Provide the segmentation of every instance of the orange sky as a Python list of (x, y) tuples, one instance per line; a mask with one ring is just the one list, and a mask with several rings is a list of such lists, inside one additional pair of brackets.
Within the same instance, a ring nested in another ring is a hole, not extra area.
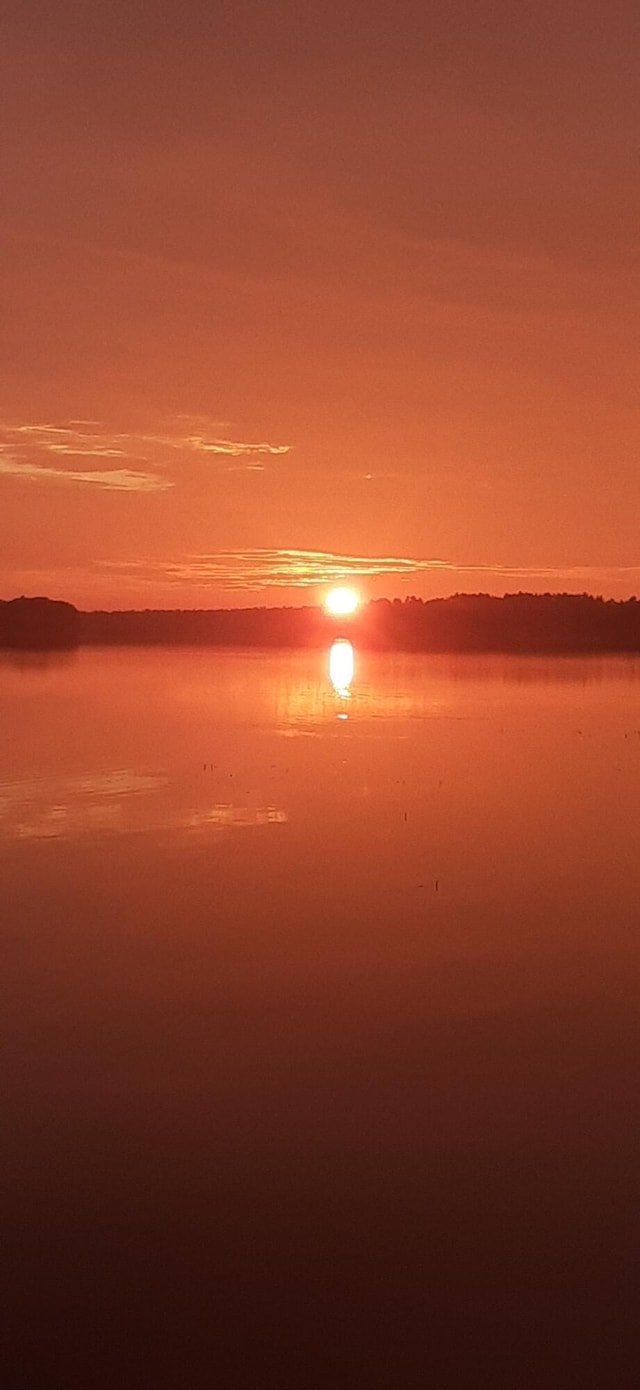
[(304, 4), (266, 0), (95, 3), (7, 0), (0, 60), (2, 313), (0, 321), (0, 596), (43, 592), (87, 606), (188, 606), (309, 601), (325, 580), (353, 575), (366, 595), (442, 594), (456, 590), (573, 589), (624, 595), (640, 591), (637, 349), (638, 119), (638, 7), (634, 3), (466, 3), (451, 0)]

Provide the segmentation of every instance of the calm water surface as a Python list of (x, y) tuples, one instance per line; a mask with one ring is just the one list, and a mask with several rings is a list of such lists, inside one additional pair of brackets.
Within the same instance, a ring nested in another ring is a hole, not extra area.
[(5, 1250), (12, 1329), (4, 1384), (12, 1390), (216, 1385), (294, 1390), (467, 1386), (566, 1387), (636, 1384), (640, 1168), (640, 662), (355, 656), (343, 646), (332, 654), (90, 649), (68, 658), (0, 658), (0, 916), (2, 925)]

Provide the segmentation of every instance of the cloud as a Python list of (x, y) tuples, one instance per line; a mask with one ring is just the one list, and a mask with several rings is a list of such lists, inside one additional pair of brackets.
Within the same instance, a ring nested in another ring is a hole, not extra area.
[[(124, 465), (139, 461), (139, 456), (130, 449), (122, 436), (111, 435), (94, 422), (73, 421), (69, 425), (35, 424), (0, 425), (0, 473), (36, 483), (60, 483), (96, 487), (103, 490), (126, 492), (164, 492), (173, 486), (172, 481), (159, 472)], [(118, 460), (118, 466), (98, 468), (67, 466), (66, 460), (72, 461), (81, 459)]]
[(96, 486), (104, 490), (136, 492), (152, 492), (163, 491), (172, 487), (172, 482), (157, 475), (124, 468), (105, 470), (72, 470), (37, 464), (28, 461), (0, 457), (0, 474), (10, 475), (34, 482), (53, 481)]
[[(263, 471), (266, 458), (277, 458), (289, 452), (290, 445), (240, 441), (220, 436), (215, 425), (207, 426), (202, 420), (181, 417), (181, 428), (157, 434), (109, 430), (98, 422), (75, 420), (63, 425), (47, 423), (0, 424), (0, 472), (39, 481), (56, 480), (97, 486), (111, 490), (158, 492), (174, 487), (174, 480), (166, 475), (176, 464), (176, 460), (205, 459), (217, 465), (220, 471)], [(99, 470), (66, 468), (64, 460), (85, 459), (121, 460), (127, 464), (144, 464), (144, 469), (126, 466)]]
[(73, 457), (102, 457), (106, 458), (123, 457), (125, 452), (121, 449), (107, 448), (72, 448), (64, 444), (51, 444), (49, 447), (51, 453), (56, 453)]
[(123, 608), (209, 607), (300, 602), (316, 604), (324, 588), (340, 582), (356, 584), (369, 597), (415, 593), (429, 598), (453, 593), (588, 592), (623, 598), (640, 593), (640, 565), (514, 566), (487, 563), (474, 565), (436, 558), (344, 555), (326, 551), (265, 548), (216, 552), (208, 555), (96, 560), (83, 566), (71, 563), (62, 566), (17, 569), (0, 559), (0, 586), (7, 598), (20, 593), (44, 593), (76, 602), (79, 607)]
[(327, 583), (388, 575), (411, 574), (422, 568), (441, 568), (445, 563), (438, 560), (421, 562), (399, 557), (369, 557), (335, 554), (331, 552), (295, 549), (253, 549), (248, 550), (219, 552), (215, 555), (192, 556), (171, 566), (171, 572), (177, 579), (212, 584), (223, 588), (257, 590), (282, 587), (313, 587)]
[(279, 456), (287, 454), (290, 450), (290, 445), (275, 445), (264, 442), (252, 443), (235, 442), (227, 439), (211, 439), (198, 435), (192, 435), (183, 440), (175, 440), (174, 447), (188, 448), (195, 452), (235, 458), (260, 455)]
[(374, 557), (348, 556), (313, 550), (257, 548), (253, 549), (221, 551), (211, 554), (194, 555), (168, 561), (147, 561), (143, 560), (104, 562), (105, 567), (127, 572), (149, 581), (156, 580), (233, 590), (243, 589), (257, 591), (275, 588), (306, 588), (343, 580), (387, 575), (411, 574), (422, 568), (445, 568), (445, 562), (436, 560), (422, 562), (395, 557)]
[(484, 581), (504, 580), (506, 585), (601, 586), (640, 576), (640, 566), (531, 566), (527, 567), (496, 564), (466, 565), (443, 559), (388, 556), (356, 556), (316, 550), (255, 548), (243, 550), (232, 550), (165, 561), (142, 560), (103, 562), (105, 568), (119, 571), (144, 586), (160, 583), (222, 590), (259, 592), (274, 589), (313, 588), (332, 583), (372, 579), (386, 576), (407, 579), (424, 574), (438, 574), (477, 588)]

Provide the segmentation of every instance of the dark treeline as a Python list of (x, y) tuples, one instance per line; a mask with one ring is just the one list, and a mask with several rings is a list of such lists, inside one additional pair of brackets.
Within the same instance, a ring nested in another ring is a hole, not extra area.
[(22, 597), (7, 601), (0, 600), (0, 647), (33, 650), (67, 650), (77, 645), (80, 639), (80, 615), (74, 606), (68, 603), (50, 600), (46, 598), (28, 598)]
[(0, 603), (0, 646), (42, 649), (71, 647), (75, 645), (200, 645), (274, 647), (299, 647), (325, 645), (337, 636), (347, 636), (360, 646), (380, 650), (451, 652), (555, 653), (640, 652), (640, 601), (635, 598), (620, 602), (585, 595), (520, 593), (498, 598), (486, 595), (457, 595), (444, 599), (373, 600), (347, 621), (331, 618), (319, 607), (245, 608), (221, 610), (159, 610), (81, 613), (70, 605), (42, 599), (20, 599)]
[(80, 615), (81, 640), (85, 643), (96, 644), (218, 645), (225, 646), (296, 647), (313, 646), (330, 640), (335, 624), (319, 607), (271, 608), (263, 607), (213, 610), (158, 610), (86, 613)]
[(536, 653), (567, 654), (640, 651), (640, 602), (635, 598), (622, 602), (593, 597), (586, 594), (535, 594), (520, 593), (499, 597), (463, 594), (424, 602), (412, 598), (399, 603), (383, 601), (371, 604), (371, 644), (382, 647), (408, 651)]

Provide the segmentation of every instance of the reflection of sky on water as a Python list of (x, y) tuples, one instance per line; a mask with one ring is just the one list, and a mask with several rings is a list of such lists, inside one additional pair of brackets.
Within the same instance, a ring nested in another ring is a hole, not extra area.
[(327, 652), (313, 656), (314, 668), (306, 661), (306, 680), (297, 679), (297, 667), (293, 664), (288, 679), (278, 687), (276, 717), (281, 735), (315, 737), (337, 734), (336, 721), (355, 721), (371, 730), (373, 721), (397, 722), (393, 737), (406, 737), (406, 722), (410, 720), (441, 717), (458, 701), (448, 673), (444, 680), (423, 664), (421, 682), (415, 679), (415, 658), (387, 657), (366, 652), (355, 652), (352, 643), (346, 639), (337, 639)]
[[(190, 664), (180, 663), (175, 677), (151, 694), (150, 704), (165, 712), (151, 718), (143, 684), (150, 657), (142, 652), (135, 660), (142, 687), (130, 680), (131, 667), (116, 650), (105, 655), (112, 672), (112, 701), (105, 697), (110, 687), (101, 681), (87, 693), (92, 716), (78, 726), (78, 742), (70, 734), (69, 725), (58, 730), (62, 767), (56, 768), (56, 733), (47, 742), (44, 766), (33, 747), (33, 764), (39, 775), (0, 780), (0, 841), (70, 840), (83, 835), (129, 834), (169, 829), (205, 833), (285, 824), (290, 818), (287, 754), (278, 763), (246, 765), (244, 744), (234, 742), (245, 722), (281, 736), (319, 738), (349, 733), (347, 709), (364, 731), (373, 719), (413, 715), (418, 694), (414, 688), (404, 701), (396, 683), (376, 688), (375, 675), (362, 658), (358, 663), (358, 685), (354, 686), (356, 660), (352, 643), (338, 638), (328, 651), (274, 659), (254, 654), (231, 660), (218, 653), (209, 677), (209, 655), (194, 654)], [(102, 762), (109, 744), (132, 757), (131, 766), (74, 769), (75, 760), (93, 755)], [(77, 670), (59, 673), (64, 698), (76, 712), (82, 699), (79, 661)], [(200, 761), (201, 753), (217, 748), (219, 761)], [(105, 657), (99, 654), (91, 662), (98, 673)], [(120, 708), (120, 722), (117, 728), (113, 709)], [(153, 663), (154, 681), (158, 679), (158, 665)], [(187, 671), (193, 683), (183, 685)], [(359, 679), (362, 664), (367, 678)], [(198, 742), (197, 762), (192, 755)]]
[[(404, 1278), (409, 1230), (415, 1258), (408, 1288), (419, 1320), (443, 1271), (446, 1289), (467, 1290), (469, 1258), (476, 1259), (484, 1319), (487, 1249), (499, 1262), (509, 1248), (509, 1277), (531, 1255), (519, 1294), (526, 1305), (534, 1283), (548, 1305), (549, 1277), (570, 1251), (593, 1272), (595, 1315), (602, 1304), (598, 1260), (605, 1225), (623, 1233), (633, 1268), (637, 1119), (640, 857), (640, 722), (637, 680), (609, 662), (599, 683), (568, 681), (577, 665), (531, 663), (525, 683), (503, 663), (452, 662), (358, 652), (350, 699), (343, 703), (330, 682), (327, 651), (267, 653), (116, 649), (80, 652), (74, 664), (28, 675), (0, 663), (0, 907), (4, 992), (3, 1178), (7, 1172), (20, 1287), (32, 1281), (44, 1252), (54, 1329), (75, 1311), (90, 1329), (105, 1268), (108, 1312), (132, 1301), (126, 1278), (175, 1270), (204, 1308), (218, 1269), (230, 1270), (241, 1339), (247, 1288), (261, 1298), (274, 1269), (292, 1268), (289, 1306), (299, 1306), (299, 1274), (326, 1227), (319, 1268), (328, 1299), (318, 1326), (335, 1321), (336, 1268), (346, 1300), (372, 1265), (372, 1296), (362, 1307), (360, 1357), (387, 1292), (379, 1270)], [(380, 1372), (385, 1389), (410, 1383), (389, 1360)], [(503, 1344), (503, 1314), (489, 1287), (493, 1328)], [(613, 1299), (619, 1295), (618, 1265), (604, 1253)], [(57, 1357), (45, 1346), (38, 1386)], [(300, 1294), (316, 1316), (317, 1296), (311, 1285)], [(282, 1281), (276, 1277), (275, 1321), (282, 1311)], [(564, 1303), (576, 1294), (571, 1270)], [(96, 1384), (90, 1365), (80, 1384)]]
[[(539, 707), (565, 710), (573, 720), (582, 690), (585, 700), (594, 700), (598, 685), (627, 687), (640, 680), (640, 661), (632, 658), (561, 658), (388, 653), (355, 650), (347, 639), (337, 639), (328, 651), (290, 655), (280, 674), (275, 691), (275, 721), (281, 736), (331, 737), (353, 732), (354, 724), (362, 735), (406, 740), (414, 724), (434, 720), (487, 720), (502, 707), (527, 719), (532, 697)], [(349, 730), (337, 727), (336, 720), (348, 720)]]
[[(167, 775), (143, 773), (130, 769), (119, 769), (103, 773), (0, 782), (0, 840), (50, 840), (74, 838), (83, 834), (128, 833), (147, 830), (171, 829), (203, 830), (214, 827), (239, 828), (285, 823), (286, 812), (274, 805), (257, 804), (248, 796), (245, 804), (225, 803), (190, 805), (189, 800), (194, 797), (194, 786), (171, 780)], [(199, 800), (205, 787), (195, 789), (195, 798)]]
[(5, 838), (28, 839), (32, 838), (51, 839), (73, 836), (86, 831), (116, 829), (127, 820), (126, 807), (129, 798), (142, 798), (145, 803), (167, 783), (167, 777), (139, 773), (131, 769), (117, 769), (100, 773), (86, 773), (68, 777), (56, 777), (0, 782), (0, 836)]
[[(407, 782), (406, 749), (415, 763), (418, 749), (430, 762), (420, 786), (438, 789), (451, 761), (464, 771), (464, 797), (483, 766), (483, 797), (526, 737), (527, 747), (542, 739), (539, 755), (547, 758), (552, 730), (559, 759), (576, 760), (575, 744), (611, 761), (621, 794), (636, 771), (640, 745), (636, 692), (640, 662), (595, 664), (593, 677), (585, 679), (585, 663), (430, 658), (357, 651), (343, 638), (324, 651), (272, 653), (113, 649), (80, 653), (76, 662), (25, 672), (0, 662), (0, 842), (59, 841), (89, 836), (175, 831), (202, 838), (233, 836), (236, 830), (289, 824), (291, 834), (310, 813), (324, 778), (332, 789), (327, 814), (334, 817), (334, 780), (349, 775), (339, 794), (357, 801), (368, 783), (372, 757), (382, 769), (390, 797)], [(630, 704), (623, 732), (619, 731), (620, 707)]]
[(192, 828), (205, 828), (211, 825), (234, 827), (254, 826), (285, 823), (288, 818), (286, 812), (274, 806), (257, 806), (229, 805), (219, 804), (209, 810), (195, 811), (186, 823)]

